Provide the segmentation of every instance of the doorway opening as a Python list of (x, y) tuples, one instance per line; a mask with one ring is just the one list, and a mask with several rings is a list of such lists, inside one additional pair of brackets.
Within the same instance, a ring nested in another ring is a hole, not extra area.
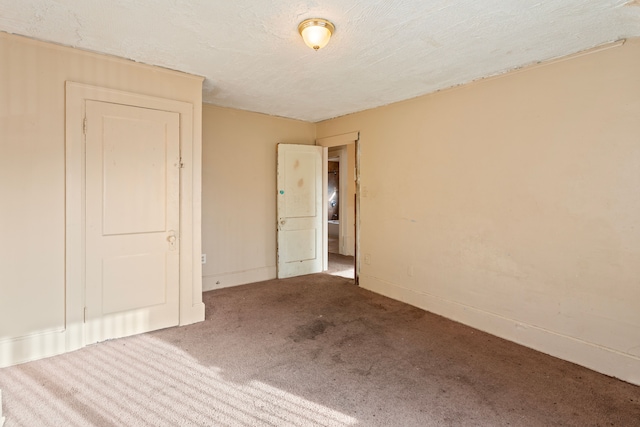
[[(277, 278), (285, 278), (323, 272), (352, 279), (357, 286), (360, 262), (358, 253), (359, 237), (359, 164), (360, 154), (359, 131), (317, 139), (315, 146), (278, 143), (277, 182), (277, 209), (278, 213), (277, 230)], [(332, 174), (339, 178), (328, 195), (329, 160), (338, 163), (337, 169), (332, 169)], [(331, 231), (331, 249), (329, 249), (329, 235)], [(329, 216), (329, 206), (333, 210)]]
[(327, 171), (326, 199), (327, 221), (326, 227), (327, 233), (327, 254), (328, 264), (327, 273), (355, 280), (355, 225), (356, 211), (355, 142), (345, 145), (330, 147), (328, 151), (326, 171)]

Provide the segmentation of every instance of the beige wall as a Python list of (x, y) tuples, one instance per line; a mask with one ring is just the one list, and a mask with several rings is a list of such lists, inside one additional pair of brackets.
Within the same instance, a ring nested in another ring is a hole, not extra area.
[(208, 290), (274, 278), (276, 274), (276, 147), (278, 143), (313, 144), (315, 139), (315, 124), (226, 108), (217, 107), (204, 104), (203, 112), (203, 251), (207, 256), (207, 264), (203, 265), (203, 289)]
[[(199, 253), (200, 245), (199, 215), (200, 207), (201, 78), (119, 59), (0, 33), (0, 222), (2, 229), (0, 252), (0, 364), (32, 357), (14, 353), (19, 346), (32, 341), (34, 348), (26, 349), (42, 356), (57, 353), (65, 348), (65, 146), (65, 81), (71, 81), (152, 96), (193, 103), (193, 163), (188, 168), (194, 179), (192, 209), (186, 214), (194, 216), (193, 252)], [(193, 285), (200, 299), (201, 276), (199, 263), (184, 267), (194, 270)]]
[(319, 123), (317, 127), (318, 138), (359, 130), (361, 146), (361, 259), (370, 257), (370, 264), (362, 262), (360, 285), (506, 338), (640, 385), (640, 40), (635, 39), (622, 46), (516, 72), (404, 102)]

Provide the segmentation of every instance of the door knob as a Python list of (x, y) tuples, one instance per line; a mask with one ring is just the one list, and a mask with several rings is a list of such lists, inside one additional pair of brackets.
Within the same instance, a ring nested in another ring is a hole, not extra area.
[(170, 230), (168, 235), (167, 238), (166, 238), (169, 243), (170, 247), (170, 250), (174, 250), (175, 249), (175, 245), (176, 239), (175, 231), (171, 230)]

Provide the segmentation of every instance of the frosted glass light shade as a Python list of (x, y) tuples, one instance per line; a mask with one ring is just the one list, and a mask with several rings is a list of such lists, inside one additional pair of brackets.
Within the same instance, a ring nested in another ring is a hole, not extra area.
[(316, 50), (326, 46), (335, 28), (333, 24), (326, 20), (317, 18), (312, 18), (304, 21), (299, 24), (298, 29), (306, 45)]

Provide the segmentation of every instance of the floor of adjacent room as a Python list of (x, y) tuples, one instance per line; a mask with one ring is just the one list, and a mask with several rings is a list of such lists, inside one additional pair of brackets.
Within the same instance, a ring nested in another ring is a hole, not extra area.
[(204, 322), (96, 344), (71, 353), (0, 370), (6, 427), (23, 426), (197, 425), (234, 426), (427, 426), (431, 425), (594, 426), (631, 426), (640, 424), (640, 388), (504, 340), (357, 287), (352, 280), (324, 273), (289, 279), (269, 281), (205, 292), (206, 318)]
[(328, 268), (327, 273), (329, 274), (351, 279), (355, 279), (355, 261), (353, 256), (347, 256), (339, 254), (339, 239), (332, 236), (328, 236)]

